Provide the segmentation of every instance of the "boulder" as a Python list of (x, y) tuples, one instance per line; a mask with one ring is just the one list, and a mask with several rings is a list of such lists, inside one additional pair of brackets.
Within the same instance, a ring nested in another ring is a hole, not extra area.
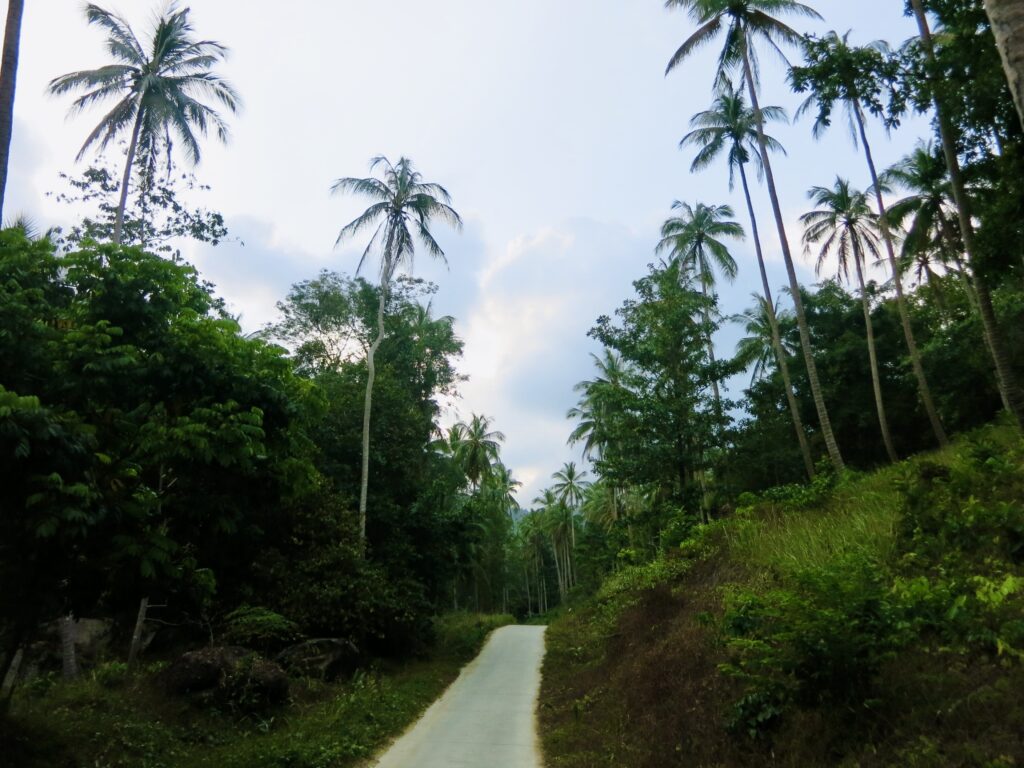
[(207, 648), (186, 653), (170, 664), (160, 675), (160, 681), (165, 690), (173, 694), (204, 694), (249, 709), (257, 709), (267, 704), (281, 703), (288, 698), (289, 684), (287, 675), (280, 666), (244, 648), (233, 646)]
[(359, 666), (360, 656), (358, 649), (351, 641), (337, 638), (322, 638), (307, 640), (285, 649), (275, 658), (276, 662), (293, 674), (325, 680), (331, 680), (343, 675), (351, 674)]

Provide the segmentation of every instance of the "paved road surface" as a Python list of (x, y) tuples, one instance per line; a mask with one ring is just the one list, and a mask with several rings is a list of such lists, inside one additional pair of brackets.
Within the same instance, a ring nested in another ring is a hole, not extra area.
[(540, 666), (544, 651), (544, 626), (506, 626), (495, 631), (478, 657), (464, 669), (454, 684), (427, 711), (424, 716), (379, 759), (377, 768), (541, 768), (535, 721), (535, 710), (540, 681)]

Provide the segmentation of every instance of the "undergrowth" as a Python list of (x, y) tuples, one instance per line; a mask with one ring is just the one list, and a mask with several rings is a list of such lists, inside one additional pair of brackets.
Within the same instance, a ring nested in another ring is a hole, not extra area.
[(937, 454), (916, 458), (871, 474), (822, 475), (810, 486), (792, 486), (743, 500), (733, 516), (700, 529), (694, 537), (649, 565), (626, 570), (611, 578), (587, 605), (551, 625), (542, 699), (543, 732), (549, 766), (785, 765), (789, 766), (1024, 765), (1024, 441), (1013, 430), (987, 427)]
[[(208, 768), (339, 768), (356, 765), (375, 754), (389, 739), (399, 734), (455, 679), (463, 663), (474, 656), (493, 629), (513, 621), (511, 616), (456, 614), (435, 620), (437, 643), (431, 658), (400, 666), (371, 665), (343, 681), (327, 683), (309, 679), (293, 679), (291, 702), (257, 715), (246, 715), (164, 695), (156, 682), (162, 663), (131, 674), (124, 664), (105, 664), (76, 682), (66, 683), (52, 676), (40, 677), (17, 692), (8, 716), (0, 718), (0, 747), (3, 751), (3, 765), (15, 768)], [(238, 624), (247, 631), (275, 622), (272, 617), (245, 615)]]

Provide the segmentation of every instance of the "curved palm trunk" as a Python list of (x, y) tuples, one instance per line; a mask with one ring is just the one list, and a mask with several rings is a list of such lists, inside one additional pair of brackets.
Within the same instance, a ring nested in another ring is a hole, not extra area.
[(792, 293), (804, 360), (807, 368), (809, 383), (823, 437), (832, 463), (838, 471), (845, 467), (840, 450), (833, 431), (821, 389), (812, 349), (810, 335), (791, 251), (783, 219), (765, 138), (763, 120), (756, 91), (749, 54), (744, 43), (743, 54), (743, 68), (752, 108), (754, 112), (758, 143), (768, 190)]
[(366, 533), (366, 518), (368, 487), (371, 411), (373, 388), (375, 376), (375, 355), (381, 344), (384, 336), (384, 313), (388, 287), (386, 279), (381, 281), (378, 310), (378, 325), (377, 334), (368, 351), (367, 360), (368, 376), (364, 404), (362, 443), (362, 453), (359, 510), (359, 525), (361, 546), (365, 547)]
[(879, 226), (883, 239), (896, 293), (897, 305), (905, 340), (918, 387), (920, 399), (928, 417), (933, 433), (940, 446), (947, 446), (949, 441), (934, 404), (912, 328), (903, 290), (900, 272), (897, 264), (892, 236), (886, 218), (886, 209), (883, 200), (876, 167), (866, 133), (864, 117), (859, 101), (854, 103), (854, 113), (870, 174), (879, 215)]
[(989, 19), (1022, 127), (1024, 127), (1024, 5), (1018, 0), (984, 0), (984, 6)]
[(798, 403), (794, 394), (787, 361), (782, 342), (771, 290), (764, 261), (758, 226), (745, 171), (745, 164), (741, 163), (739, 167), (740, 175), (751, 225), (751, 230), (765, 298), (767, 303), (767, 310), (772, 337), (772, 344), (783, 380), (786, 396), (808, 478), (813, 479), (815, 475), (814, 465), (807, 440)]
[[(974, 273), (974, 287), (985, 341), (994, 363), (997, 384), (1002, 401), (1019, 426), (1024, 428), (1024, 395), (1013, 372), (1003, 339), (997, 323), (988, 286), (983, 276)], [(976, 253), (970, 199), (966, 190), (956, 150), (956, 132), (936, 94), (933, 90), (932, 97), (938, 119), (942, 147), (948, 170), (965, 250), (970, 263)], [(927, 57), (934, 66), (934, 44), (921, 0), (910, 0)]]
[(0, 221), (2, 221), (9, 164), (10, 147), (13, 133), (13, 111), (15, 99), (16, 82), (19, 59), (20, 35), (24, 4), (24, 0), (8, 0), (8, 9), (0, 70)]
[(890, 461), (895, 463), (898, 459), (893, 443), (884, 405), (882, 394), (879, 370), (869, 303), (863, 273), (861, 248), (853, 238), (853, 250), (864, 318), (871, 376), (877, 414), (884, 444)]
[(130, 179), (138, 144), (144, 113), (143, 107), (139, 106), (127, 153), (126, 162), (121, 185), (120, 196), (115, 218), (114, 245), (120, 245), (122, 240), (124, 217), (128, 194)]

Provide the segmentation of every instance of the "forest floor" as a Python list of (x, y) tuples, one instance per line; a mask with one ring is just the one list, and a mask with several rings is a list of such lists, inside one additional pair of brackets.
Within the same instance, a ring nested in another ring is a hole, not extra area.
[(458, 676), (464, 664), (475, 656), (492, 629), (511, 622), (512, 616), (458, 616), (431, 657), (399, 664), (381, 662), (359, 671), (350, 679), (328, 682), (293, 678), (289, 703), (253, 714), (231, 706), (215, 706), (164, 694), (157, 681), (161, 663), (127, 675), (110, 674), (117, 666), (100, 667), (70, 683), (51, 675), (43, 676), (17, 690), (8, 716), (0, 718), (0, 763), (11, 768), (341, 768), (362, 765), (419, 717)]

